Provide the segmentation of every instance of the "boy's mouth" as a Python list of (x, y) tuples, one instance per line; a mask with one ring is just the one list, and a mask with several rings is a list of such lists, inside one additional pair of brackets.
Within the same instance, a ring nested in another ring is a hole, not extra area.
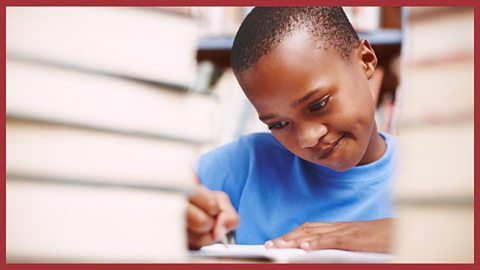
[(332, 153), (333, 153), (339, 143), (346, 135), (346, 133), (343, 133), (341, 137), (336, 140), (328, 145), (327, 147), (320, 151), (320, 155), (319, 155), (318, 159), (324, 159), (328, 157)]

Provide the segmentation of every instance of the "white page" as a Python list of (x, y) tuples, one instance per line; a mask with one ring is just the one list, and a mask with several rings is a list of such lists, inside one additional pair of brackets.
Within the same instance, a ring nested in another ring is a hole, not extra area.
[(203, 247), (199, 250), (190, 252), (193, 256), (206, 257), (212, 257), (238, 259), (270, 261), (280, 263), (294, 262), (297, 263), (387, 263), (393, 261), (393, 256), (389, 254), (379, 253), (355, 252), (342, 250), (332, 249), (317, 250), (308, 252), (301, 249), (267, 249), (262, 245), (232, 245), (215, 244)]

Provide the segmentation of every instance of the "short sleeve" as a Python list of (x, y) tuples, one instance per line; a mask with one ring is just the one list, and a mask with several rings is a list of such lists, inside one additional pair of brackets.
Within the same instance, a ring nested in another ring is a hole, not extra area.
[(196, 173), (201, 183), (208, 188), (212, 190), (221, 190), (228, 194), (235, 208), (238, 209), (241, 194), (246, 182), (248, 174), (250, 161), (250, 153), (248, 141), (244, 136), (236, 141), (211, 151), (199, 157), (196, 167)]

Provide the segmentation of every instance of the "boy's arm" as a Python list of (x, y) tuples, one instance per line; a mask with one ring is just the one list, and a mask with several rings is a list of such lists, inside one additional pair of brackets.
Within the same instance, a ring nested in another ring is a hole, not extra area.
[(306, 250), (325, 249), (337, 249), (372, 252), (386, 253), (391, 252), (393, 228), (394, 218), (354, 222), (309, 222), (304, 224), (287, 234), (273, 240), (268, 241), (264, 244), (268, 248), (301, 248)]
[(213, 191), (209, 190), (203, 186), (199, 186), (194, 194), (189, 198), (189, 202), (187, 212), (188, 243), (190, 249), (197, 249), (203, 246), (211, 244), (220, 241), (228, 232), (233, 230), (238, 226), (239, 220), (238, 216), (227, 194), (220, 191)]

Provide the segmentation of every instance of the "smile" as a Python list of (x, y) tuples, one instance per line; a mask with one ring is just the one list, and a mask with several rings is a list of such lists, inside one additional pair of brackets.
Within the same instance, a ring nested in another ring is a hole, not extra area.
[(339, 143), (346, 135), (346, 133), (344, 133), (341, 137), (329, 145), (326, 149), (322, 150), (318, 158), (319, 159), (324, 159), (328, 157), (332, 153), (333, 153)]

